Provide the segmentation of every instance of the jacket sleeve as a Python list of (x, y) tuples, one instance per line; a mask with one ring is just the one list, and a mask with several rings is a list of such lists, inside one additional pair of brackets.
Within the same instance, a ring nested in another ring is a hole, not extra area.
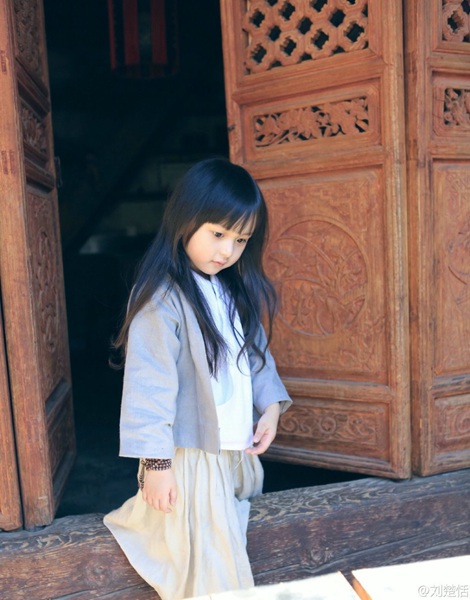
[(179, 327), (179, 315), (168, 299), (152, 299), (135, 317), (130, 325), (125, 365), (120, 427), (120, 456), (139, 458), (170, 458), (174, 457), (173, 428), (176, 411), (176, 399), (178, 392), (177, 361), (180, 352)]
[[(292, 403), (286, 389), (277, 372), (275, 363), (270, 351), (266, 348), (265, 354), (266, 362), (262, 367), (262, 360), (251, 348), (248, 353), (252, 379), (253, 395), (253, 399), (255, 411), (255, 422), (268, 406), (276, 402), (280, 402), (281, 413), (285, 412)], [(260, 324), (260, 326), (256, 340), (256, 345), (262, 349), (266, 347), (267, 340), (264, 330)]]

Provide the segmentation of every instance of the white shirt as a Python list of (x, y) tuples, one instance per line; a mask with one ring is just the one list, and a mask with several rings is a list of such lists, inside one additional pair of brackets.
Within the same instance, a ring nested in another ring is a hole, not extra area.
[(220, 432), (221, 449), (232, 450), (244, 450), (252, 445), (253, 431), (253, 406), (252, 383), (248, 359), (245, 352), (237, 363), (237, 358), (244, 341), (243, 331), (238, 313), (236, 311), (233, 327), (229, 315), (229, 298), (217, 276), (211, 276), (209, 280), (194, 272), (195, 279), (205, 298), (215, 325), (227, 344), (227, 360), (221, 364), (216, 377), (212, 376), (211, 381), (212, 390), (216, 406)]

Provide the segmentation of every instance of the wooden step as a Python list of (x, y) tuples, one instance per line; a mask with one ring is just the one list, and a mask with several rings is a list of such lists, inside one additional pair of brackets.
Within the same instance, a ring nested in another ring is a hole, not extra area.
[[(373, 478), (266, 494), (253, 500), (248, 533), (248, 549), (256, 585), (272, 585), (340, 571), (349, 580), (353, 570), (470, 554), (470, 469), (457, 472), (398, 482)], [(64, 517), (38, 532), (0, 532), (0, 598), (37, 600), (66, 598), (74, 593), (74, 599), (99, 598), (133, 600), (157, 597), (132, 569), (112, 536), (102, 523), (102, 515), (94, 514)]]

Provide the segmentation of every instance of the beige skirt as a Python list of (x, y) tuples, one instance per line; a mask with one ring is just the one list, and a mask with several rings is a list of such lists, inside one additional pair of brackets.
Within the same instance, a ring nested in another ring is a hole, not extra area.
[(173, 468), (178, 488), (178, 499), (171, 513), (165, 513), (156, 510), (143, 502), (141, 490), (119, 508), (105, 516), (104, 522), (119, 544), (133, 567), (159, 594), (162, 600), (176, 600), (225, 591), (247, 588), (254, 585), (246, 548), (246, 535), (250, 506), (249, 499), (262, 493), (263, 471), (259, 457), (236, 451), (222, 451), (218, 456), (198, 450), (177, 448), (173, 462)]

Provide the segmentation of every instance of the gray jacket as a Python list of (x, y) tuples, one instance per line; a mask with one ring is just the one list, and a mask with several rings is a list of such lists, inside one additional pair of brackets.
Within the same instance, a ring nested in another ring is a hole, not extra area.
[[(173, 458), (175, 447), (197, 448), (216, 455), (220, 450), (219, 432), (216, 409), (210, 381), (210, 376), (202, 334), (195, 315), (182, 292), (176, 286), (166, 294), (161, 291), (157, 292), (152, 299), (134, 318), (130, 326), (125, 367), (120, 429), (120, 455), (126, 457)], [(289, 396), (277, 373), (272, 355), (267, 350), (266, 365), (259, 371), (261, 360), (252, 350), (249, 355), (252, 378), (255, 422), (269, 405), (281, 401), (281, 412), (285, 411), (291, 403)], [(265, 338), (264, 331), (260, 325), (258, 345), (264, 348)]]

